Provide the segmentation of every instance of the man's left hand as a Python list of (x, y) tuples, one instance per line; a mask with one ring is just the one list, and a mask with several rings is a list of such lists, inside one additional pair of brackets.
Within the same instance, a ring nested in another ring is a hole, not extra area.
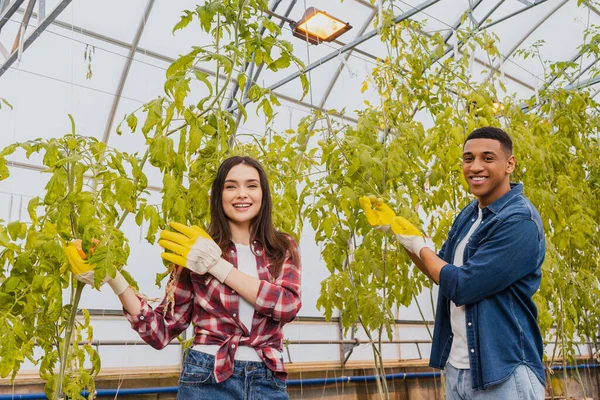
[(423, 236), (420, 230), (403, 217), (397, 216), (391, 222), (391, 228), (397, 239), (405, 248), (407, 250), (414, 254), (421, 259), (420, 253), (423, 248), (427, 247)]

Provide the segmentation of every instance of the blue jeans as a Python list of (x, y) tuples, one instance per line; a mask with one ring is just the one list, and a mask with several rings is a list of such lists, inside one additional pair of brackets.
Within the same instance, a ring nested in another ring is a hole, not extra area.
[(208, 399), (213, 400), (258, 400), (262, 399), (277, 400), (289, 400), (285, 381), (276, 377), (272, 371), (266, 367), (263, 362), (241, 361), (235, 361), (233, 375), (221, 383), (216, 382), (213, 374), (215, 357), (211, 355), (190, 349), (186, 354), (178, 386), (177, 400), (184, 400)]
[(448, 362), (445, 367), (446, 375), (446, 400), (509, 400), (543, 400), (545, 394), (543, 385), (537, 378), (530, 368), (523, 364), (519, 365), (513, 372), (508, 379), (496, 385), (492, 385), (485, 390), (475, 391), (472, 388), (471, 370), (456, 369)]

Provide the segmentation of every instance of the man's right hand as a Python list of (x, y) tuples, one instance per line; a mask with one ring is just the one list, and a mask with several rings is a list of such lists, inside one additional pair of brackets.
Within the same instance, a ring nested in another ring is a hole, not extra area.
[(379, 198), (372, 195), (370, 196), (364, 196), (359, 198), (360, 204), (365, 214), (370, 225), (379, 230), (386, 232), (389, 230), (392, 220), (396, 215), (394, 211)]
[[(77, 280), (92, 286), (94, 285), (94, 270), (96, 266), (91, 264), (86, 260), (87, 256), (84, 252), (83, 253), (81, 240), (78, 239), (69, 243), (63, 247), (72, 272)], [(108, 282), (109, 285), (117, 295), (121, 294), (129, 287), (128, 283), (118, 270), (114, 279), (107, 275), (103, 278), (101, 285)], [(98, 241), (94, 239), (94, 245), (91, 251), (92, 255)]]

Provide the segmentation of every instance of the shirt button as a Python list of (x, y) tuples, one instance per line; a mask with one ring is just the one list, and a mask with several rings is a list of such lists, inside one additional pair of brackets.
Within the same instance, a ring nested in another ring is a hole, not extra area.
[(138, 319), (143, 320), (146, 318), (143, 316), (144, 315), (140, 316), (140, 318)]
[(234, 343), (231, 347), (233, 348), (231, 349), (235, 349), (236, 347), (236, 346)]
[(468, 326), (472, 326), (472, 323), (470, 322), (468, 322)]
[(237, 315), (236, 313), (233, 313), (233, 314), (234, 319)]
[(471, 349), (471, 353), (474, 353), (476, 351), (473, 349)]
[(237, 292), (234, 290), (232, 290), (232, 294), (235, 294)]

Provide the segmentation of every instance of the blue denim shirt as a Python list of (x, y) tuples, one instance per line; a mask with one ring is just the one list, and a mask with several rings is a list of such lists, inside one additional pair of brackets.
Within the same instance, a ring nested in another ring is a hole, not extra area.
[(532, 297), (539, 287), (541, 279), (541, 267), (545, 254), (545, 241), (542, 222), (537, 210), (524, 195), (522, 184), (511, 184), (511, 190), (493, 203), (482, 209), (483, 220), (465, 246), (462, 268), (452, 265), (456, 246), (465, 236), (478, 216), (478, 202), (474, 201), (463, 209), (454, 221), (447, 239), (438, 256), (449, 263), (443, 267), (440, 274), (438, 303), (430, 361), (430, 367), (443, 369), (450, 353), (453, 338), (450, 319), (450, 300), (458, 306), (465, 305), (470, 366), (473, 390), (481, 390), (506, 380), (518, 365), (525, 364), (530, 367), (544, 385), (545, 379), (543, 364), (543, 342), (537, 322), (537, 309)]

